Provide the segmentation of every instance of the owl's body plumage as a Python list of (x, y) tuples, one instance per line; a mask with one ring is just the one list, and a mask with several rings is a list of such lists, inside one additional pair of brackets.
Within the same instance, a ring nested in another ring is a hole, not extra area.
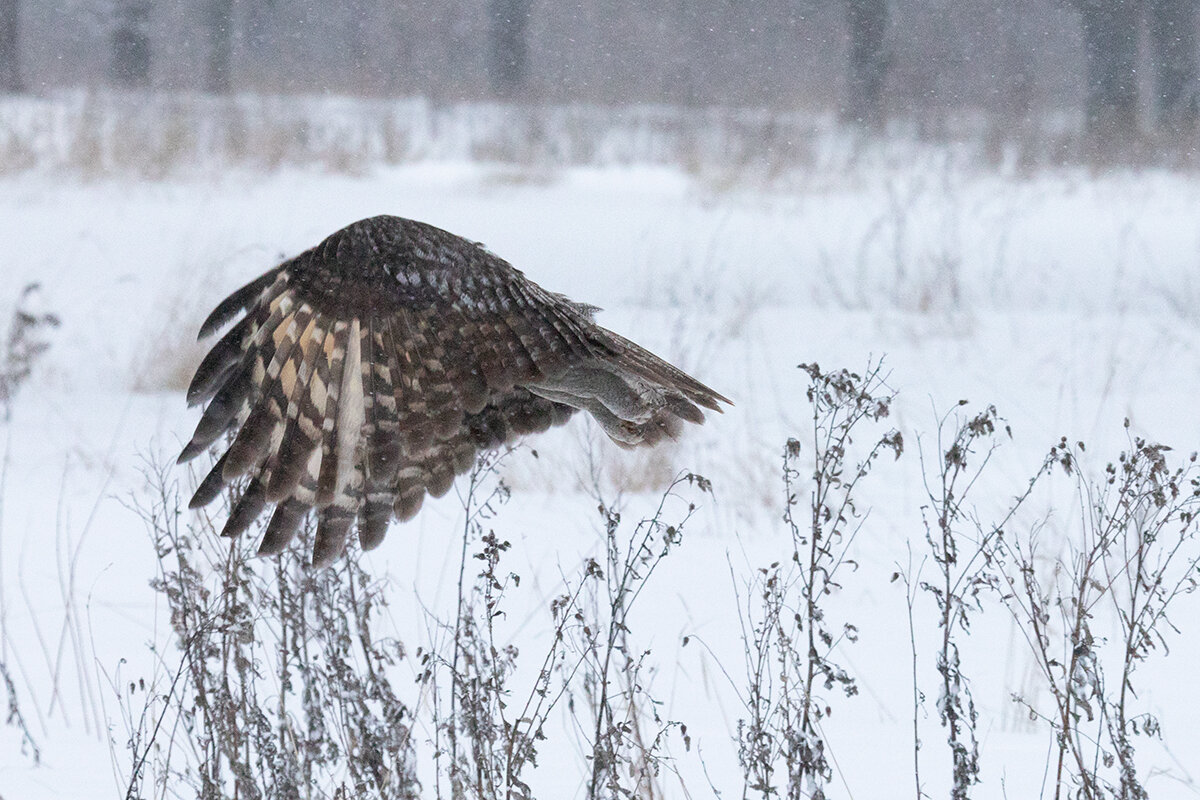
[(197, 489), (192, 508), (211, 502), (227, 484), (244, 477), (249, 481), (233, 506), (223, 534), (236, 535), (246, 530), (270, 503), (276, 505), (258, 552), (277, 553), (289, 543), (309, 510), (316, 509), (318, 520), (313, 562), (323, 566), (339, 556), (355, 519), (364, 549), (380, 543), (392, 518), (411, 519), (427, 495), (442, 496), (479, 453), (564, 422), (579, 408), (590, 413), (612, 440), (628, 448), (676, 436), (682, 421), (704, 422), (699, 406), (718, 411), (727, 399), (637, 345), (595, 324), (593, 308), (547, 291), (483, 247), (427, 224), (383, 215), (356, 222), (243, 287), (219, 304), (202, 326), (202, 339), (245, 312), (204, 358), (188, 390), (189, 404), (208, 402), (194, 435), (179, 457), (183, 462), (208, 449), (223, 434), (237, 430), (232, 442)]

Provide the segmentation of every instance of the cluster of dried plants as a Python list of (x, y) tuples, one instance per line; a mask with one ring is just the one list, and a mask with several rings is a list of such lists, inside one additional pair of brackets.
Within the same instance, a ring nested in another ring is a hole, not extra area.
[[(918, 448), (927, 502), (921, 507), (925, 548), (921, 561), (914, 569), (911, 561), (892, 574), (892, 581), (902, 580), (906, 590), (913, 663), (913, 707), (914, 777), (918, 799), (925, 795), (921, 778), (920, 709), (926, 699), (920, 687), (914, 602), (917, 590), (932, 597), (937, 608), (936, 624), (939, 636), (935, 660), (937, 690), (936, 715), (945, 732), (950, 758), (950, 795), (955, 800), (965, 800), (980, 779), (981, 766), (977, 728), (978, 717), (970, 682), (962, 662), (961, 638), (970, 636), (972, 617), (984, 611), (984, 601), (996, 597), (1002, 585), (992, 557), (997, 538), (1022, 507), (1051, 465), (1047, 460), (1014, 501), (1001, 522), (986, 528), (979, 522), (967, 500), (999, 445), (998, 434), (1001, 429), (1011, 439), (1011, 430), (992, 404), (973, 414), (964, 414), (965, 399), (954, 410), (937, 418), (935, 462), (926, 460), (923, 446)], [(932, 577), (924, 577), (925, 566), (931, 562)]]
[[(554, 670), (567, 657), (560, 634), (555, 636), (529, 694), (518, 704), (511, 683), (519, 665), (519, 650), (503, 640), (496, 622), (505, 615), (505, 598), (520, 586), (520, 575), (502, 570), (502, 558), (511, 545), (485, 526), (508, 497), (508, 490), (497, 474), (501, 455), (493, 452), (482, 457), (471, 472), (464, 498), (465, 512), (455, 618), (449, 622), (433, 619), (433, 641), (416, 652), (421, 665), (420, 680), (430, 698), (436, 768), (435, 797), (490, 799), (532, 797), (531, 790), (523, 778), (525, 767), (537, 765), (538, 744), (544, 737), (543, 728), (561, 693), (553, 685)], [(554, 608), (556, 626), (562, 624), (559, 616), (575, 606), (577, 594)], [(479, 561), (480, 571), (469, 584), (467, 573), (470, 560)], [(468, 558), (473, 545), (480, 549)]]
[(1173, 463), (1171, 448), (1129, 434), (1127, 449), (1105, 467), (1101, 479), (1091, 479), (1081, 468), (1087, 461), (1084, 443), (1069, 445), (1065, 438), (1051, 449), (1045, 463), (1058, 465), (1075, 481), (1077, 522), (1071, 534), (1054, 541), (1047, 523), (1008, 530), (994, 539), (990, 548), (1001, 583), (1001, 598), (1028, 647), (1050, 704), (1038, 704), (1032, 697), (1013, 696), (1035, 720), (1043, 722), (1053, 734), (1051, 781), (1054, 797), (1138, 799), (1149, 797), (1135, 760), (1137, 737), (1160, 737), (1159, 721), (1142, 707), (1136, 688), (1137, 670), (1155, 656), (1165, 657), (1174, 629), (1168, 613), (1180, 597), (1200, 587), (1200, 553), (1197, 514), (1200, 504), (1200, 475), (1196, 452)]
[[(161, 569), (153, 585), (169, 607), (173, 647), (156, 646), (152, 674), (130, 678), (119, 671), (108, 677), (124, 739), (112, 744), (130, 799), (194, 793), (199, 798), (321, 798), (364, 797), (533, 798), (526, 770), (535, 765), (554, 710), (564, 706), (568, 724), (583, 744), (591, 770), (585, 789), (589, 798), (648, 798), (662, 796), (656, 779), (667, 762), (666, 735), (683, 725), (662, 720), (650, 691), (649, 651), (636, 649), (630, 625), (631, 610), (660, 563), (677, 547), (696, 505), (686, 498), (712, 490), (705, 478), (684, 472), (672, 483), (651, 515), (631, 527), (611, 504), (599, 503), (605, 554), (587, 558), (548, 603), (549, 645), (529, 662), (502, 630), (511, 594), (520, 590), (521, 578), (504, 565), (510, 545), (488, 526), (509, 495), (497, 471), (504, 453), (482, 457), (466, 483), (457, 604), (453, 619), (441, 619), (428, 610), (430, 636), (405, 667), (416, 683), (400, 679), (408, 653), (401, 642), (380, 632), (386, 627), (386, 584), (367, 575), (356, 552), (324, 571), (305, 564), (312, 531), (305, 530), (297, 546), (270, 560), (253, 558), (249, 540), (221, 540), (209, 516), (185, 512), (170, 468), (150, 463), (145, 470), (148, 488), (134, 502), (152, 534)], [(432, 749), (434, 770), (420, 769), (417, 753)]]
[(630, 617), (637, 600), (664, 559), (682, 543), (684, 528), (697, 508), (694, 502), (680, 496), (686, 487), (702, 494), (712, 494), (711, 482), (701, 476), (686, 472), (678, 474), (663, 494), (653, 513), (633, 526), (622, 525), (622, 516), (612, 503), (597, 495), (598, 509), (604, 523), (605, 561), (589, 561), (584, 573), (591, 578), (580, 611), (567, 630), (575, 651), (583, 657), (580, 663), (581, 680), (566, 680), (574, 710), (587, 709), (579, 730), (591, 763), (587, 798), (651, 798), (664, 796), (658, 780), (664, 768), (672, 768), (667, 753), (667, 735), (676, 729), (687, 749), (691, 746), (685, 722), (664, 719), (650, 687), (655, 667), (650, 650), (636, 647)]
[[(1200, 500), (1200, 475), (1195, 454), (1172, 465), (1170, 448), (1131, 436), (1128, 448), (1094, 481), (1081, 468), (1086, 446), (1058, 441), (995, 519), (983, 519), (968, 500), (1009, 428), (992, 405), (968, 415), (962, 404), (937, 420), (936, 460), (921, 458), (927, 501), (922, 507), (924, 552), (895, 570), (891, 580), (902, 584), (909, 613), (913, 694), (913, 772), (916, 798), (928, 797), (922, 779), (920, 716), (926, 702), (920, 665), (918, 626), (937, 625), (933, 680), (936, 685), (935, 716), (945, 731), (951, 798), (968, 798), (982, 775), (978, 716), (961, 648), (976, 617), (990, 609), (1006, 609), (1018, 634), (1027, 644), (1050, 705), (1014, 695), (1033, 719), (1048, 726), (1055, 755), (1041, 796), (1134, 800), (1148, 796), (1135, 760), (1136, 737), (1162, 737), (1159, 721), (1138, 704), (1135, 671), (1154, 655), (1164, 656), (1174, 631), (1167, 610), (1200, 585), (1200, 552), (1196, 513)], [(739, 757), (744, 777), (742, 796), (824, 798), (832, 778), (829, 745), (820, 724), (835, 708), (834, 698), (857, 693), (856, 679), (837, 662), (837, 649), (858, 636), (853, 623), (834, 616), (841, 572), (856, 566), (851, 546), (866, 517), (855, 505), (855, 490), (882, 451), (902, 452), (902, 439), (894, 431), (872, 441), (858, 462), (847, 461), (854, 436), (865, 423), (886, 417), (893, 397), (877, 364), (863, 376), (808, 367), (813, 425), (811, 454), (802, 462), (803, 444), (791, 439), (784, 452), (785, 520), (793, 545), (790, 559), (761, 568), (738, 597), (746, 664), (745, 715), (738, 727)], [(1036, 489), (1050, 489), (1058, 472), (1072, 480), (1077, 503), (1032, 509)], [(916, 619), (917, 597), (929, 596), (936, 618)]]
[[(915, 571), (911, 563), (892, 576), (905, 582), (911, 627), (915, 590), (924, 590), (936, 600), (940, 645), (937, 654), (937, 717), (946, 731), (951, 764), (951, 797), (967, 798), (981, 775), (976, 709), (960, 655), (960, 637), (969, 635), (972, 618), (992, 606), (1006, 609), (1029, 653), (1047, 702), (1038, 702), (1041, 691), (1012, 695), (1033, 721), (1043, 723), (1052, 735), (1052, 758), (1042, 796), (1132, 800), (1149, 796), (1135, 762), (1135, 737), (1161, 737), (1159, 721), (1136, 704), (1135, 671), (1154, 654), (1165, 655), (1173, 628), (1167, 610), (1182, 596), (1200, 587), (1200, 551), (1195, 512), (1200, 505), (1200, 475), (1194, 453), (1173, 466), (1169, 461), (1170, 448), (1130, 435), (1128, 446), (1098, 479), (1088, 478), (1086, 445), (1059, 440), (997, 521), (985, 522), (966, 502), (999, 443), (996, 434), (1002, 421), (993, 406), (973, 415), (949, 414), (938, 420), (938, 463), (923, 465), (928, 501), (924, 507), (926, 554)], [(1073, 486), (1075, 503), (1039, 515), (1029, 507), (1034, 490), (1058, 472), (1064, 474)], [(914, 772), (917, 798), (927, 797), (921, 779), (918, 711), (925, 699), (918, 687), (916, 632), (912, 633), (914, 702)], [(924, 568), (931, 561), (935, 578), (922, 579)]]
[(161, 570), (153, 585), (168, 605), (176, 649), (159, 649), (160, 669), (148, 679), (113, 680), (126, 732), (128, 798), (177, 796), (186, 787), (202, 798), (418, 797), (411, 712), (402, 699), (393, 668), (406, 655), (401, 643), (380, 633), (386, 603), (383, 588), (351, 557), (326, 570), (314, 570), (305, 563), (312, 531), (304, 531), (301, 545), (272, 560), (253, 559), (248, 540), (221, 540), (209, 517), (186, 514), (169, 468), (151, 465), (145, 470), (150, 492), (137, 504), (154, 538)]
[[(686, 726), (661, 719), (649, 688), (648, 651), (635, 648), (629, 618), (642, 591), (662, 561), (680, 544), (683, 530), (696, 505), (682, 496), (686, 488), (701, 493), (712, 491), (707, 480), (691, 473), (680, 474), (664, 492), (653, 514), (629, 527), (614, 506), (597, 496), (603, 527), (604, 556), (585, 558), (575, 574), (564, 576), (558, 593), (549, 600), (550, 645), (537, 656), (531, 689), (517, 694), (514, 680), (522, 665), (519, 649), (505, 640), (496, 623), (506, 615), (506, 599), (520, 588), (521, 576), (501, 566), (510, 545), (486, 525), (508, 494), (497, 473), (498, 455), (483, 456), (472, 473), (464, 496), (465, 515), (457, 608), (454, 622), (434, 620), (435, 642), (419, 651), (423, 689), (431, 699), (437, 768), (436, 797), (531, 798), (534, 792), (524, 778), (525, 768), (537, 765), (540, 743), (545, 741), (553, 712), (565, 704), (568, 729), (574, 731), (590, 767), (584, 790), (588, 798), (650, 798), (660, 796), (657, 779), (666, 763), (666, 735), (677, 727), (686, 740)], [(468, 582), (468, 561), (478, 561), (480, 571)]]

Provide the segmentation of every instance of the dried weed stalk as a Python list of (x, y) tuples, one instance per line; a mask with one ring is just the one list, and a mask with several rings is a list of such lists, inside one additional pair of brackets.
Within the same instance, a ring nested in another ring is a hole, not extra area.
[[(914, 585), (935, 599), (940, 640), (936, 654), (938, 719), (946, 731), (951, 760), (951, 798), (965, 800), (980, 779), (980, 753), (976, 728), (978, 717), (968, 678), (964, 672), (959, 648), (960, 637), (970, 636), (972, 615), (983, 612), (982, 598), (993, 594), (1002, 584), (990, 560), (996, 539), (1029, 497), (1050, 464), (1044, 464), (998, 524), (985, 528), (974, 517), (965, 503), (998, 446), (997, 431), (1001, 428), (1011, 439), (1011, 430), (991, 404), (975, 415), (963, 416), (960, 411), (968, 402), (961, 400), (956, 409), (937, 419), (937, 461), (934, 466), (926, 463), (923, 449), (918, 449), (928, 502), (921, 507), (927, 553), (914, 576), (910, 567), (892, 574), (893, 581), (903, 578), (907, 591), (910, 629), (915, 660), (916, 644), (912, 591)], [(924, 793), (920, 783), (918, 710), (923, 700), (914, 670), (914, 765), (918, 798)], [(922, 581), (921, 571), (930, 560), (937, 577)]]
[(39, 283), (30, 283), (23, 288), (15, 305), (0, 359), (0, 407), (5, 422), (9, 420), (14, 399), (21, 386), (30, 376), (36, 362), (49, 348), (49, 332), (60, 325), (59, 317), (53, 313), (32, 311), (31, 307), (41, 287)]
[[(743, 770), (745, 795), (823, 798), (833, 770), (821, 724), (831, 707), (824, 693), (837, 689), (848, 697), (857, 693), (856, 679), (837, 662), (836, 652), (843, 643), (857, 640), (857, 628), (849, 621), (836, 622), (828, 614), (828, 599), (840, 589), (841, 572), (858, 566), (851, 556), (854, 541), (867, 516), (855, 503), (856, 491), (884, 450), (899, 458), (904, 447), (900, 432), (892, 430), (873, 442), (856, 461), (852, 453), (853, 439), (865, 424), (886, 419), (894, 396), (877, 361), (862, 375), (845, 370), (825, 373), (816, 365), (800, 365), (811, 381), (806, 396), (812, 408), (812, 471), (801, 467), (802, 442), (789, 438), (782, 457), (785, 494), (784, 520), (792, 545), (789, 561), (760, 569), (739, 601), (743, 630), (748, 688), (743, 697), (747, 717), (738, 722), (739, 760)], [(801, 501), (807, 488), (808, 503)]]
[(664, 768), (671, 769), (667, 748), (668, 733), (677, 729), (686, 748), (691, 748), (686, 723), (664, 719), (650, 687), (654, 671), (651, 650), (635, 647), (630, 621), (636, 603), (660, 564), (682, 543), (683, 530), (696, 510), (696, 504), (682, 495), (685, 488), (712, 495), (712, 485), (706, 478), (689, 472), (679, 473), (661, 496), (653, 514), (631, 527), (622, 525), (622, 514), (597, 491), (598, 510), (604, 522), (605, 563), (589, 560), (584, 570), (586, 597), (567, 631), (573, 652), (581, 656), (580, 679), (570, 676), (566, 682), (575, 714), (586, 708), (586, 716), (578, 722), (591, 765), (586, 797), (596, 799), (654, 798), (663, 796), (658, 780)]

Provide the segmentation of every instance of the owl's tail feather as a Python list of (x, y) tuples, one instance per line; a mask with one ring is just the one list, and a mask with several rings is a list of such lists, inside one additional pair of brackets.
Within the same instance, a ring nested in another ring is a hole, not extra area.
[[(652, 382), (671, 389), (693, 403), (703, 406), (708, 409), (722, 413), (721, 403), (733, 406), (732, 401), (668, 362), (633, 342), (610, 331), (604, 330), (611, 339), (618, 359), (629, 367), (632, 372)], [(692, 422), (703, 423), (702, 414), (700, 419), (687, 419)]]
[(729, 400), (672, 365), (632, 342), (601, 328), (596, 355), (573, 365), (560, 374), (530, 385), (530, 389), (542, 397), (587, 411), (615, 443), (623, 447), (651, 446), (665, 439), (678, 438), (684, 423), (703, 424), (705, 417), (699, 406), (720, 412), (722, 403), (733, 404)]

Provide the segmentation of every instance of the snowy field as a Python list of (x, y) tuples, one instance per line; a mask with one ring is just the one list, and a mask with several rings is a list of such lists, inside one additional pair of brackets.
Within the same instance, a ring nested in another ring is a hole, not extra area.
[[(858, 642), (839, 646), (837, 659), (860, 680), (857, 697), (828, 692), (832, 713), (823, 723), (835, 767), (830, 797), (914, 797), (910, 634), (903, 582), (890, 577), (925, 548), (920, 450), (935, 463), (937, 419), (965, 398), (972, 413), (993, 403), (1012, 428), (970, 501), (987, 520), (1021, 491), (1059, 435), (1086, 442), (1093, 476), (1127, 444), (1126, 430), (1186, 454), (1200, 446), (1200, 178), (1192, 174), (1061, 169), (1018, 178), (925, 151), (920, 157), (796, 171), (769, 181), (724, 181), (667, 166), (542, 167), (432, 158), (345, 175), (317, 168), (250, 169), (150, 180), (113, 175), (84, 179), (59, 170), (15, 171), (0, 181), (0, 320), (30, 281), (43, 284), (36, 303), (62, 319), (48, 351), (0, 424), (4, 469), (0, 493), (0, 653), (42, 760), (36, 765), (13, 725), (0, 727), (0, 794), (5, 800), (115, 796), (124, 792), (130, 766), (119, 696), (129, 682), (174, 670), (178, 660), (162, 598), (149, 587), (157, 562), (147, 526), (130, 507), (145, 494), (145, 459), (172, 460), (196, 422), (181, 393), (203, 349), (193, 341), (199, 322), (216, 301), (263, 270), (359, 217), (389, 213), (418, 218), (484, 243), (544, 286), (604, 308), (599, 321), (683, 366), (737, 404), (660, 453), (631, 458), (614, 452), (582, 418), (533, 442), (541, 457), (518, 451), (503, 466), (514, 494), (489, 524), (512, 543), (505, 568), (522, 574), (501, 631), (536, 663), (551, 626), (547, 607), (562, 577), (602, 550), (603, 522), (586, 490), (592, 460), (628, 520), (649, 514), (672, 475), (685, 467), (712, 479), (715, 495), (686, 494), (701, 507), (640, 598), (631, 625), (633, 641), (653, 652), (649, 682), (663, 718), (686, 722), (691, 747), (671, 733), (672, 768), (657, 779), (664, 797), (743, 796), (736, 741), (745, 673), (737, 599), (756, 569), (791, 555), (782, 514), (781, 454), (788, 437), (805, 438), (810, 422), (801, 362), (861, 370), (881, 356), (897, 396), (891, 417), (864, 438), (898, 427), (908, 446), (899, 461), (886, 456), (863, 483), (858, 506), (870, 510), (830, 608), (859, 628)], [(988, 598), (961, 655), (980, 716), (981, 798), (1032, 798), (1045, 790), (1053, 735), (1010, 698), (1046, 701), (1028, 650), (1006, 609)], [(1138, 708), (1160, 717), (1163, 740), (1137, 739), (1139, 773), (1154, 798), (1200, 796), (1199, 600), (1188, 594), (1177, 601), (1165, 644), (1137, 673)], [(452, 491), (362, 559), (369, 574), (390, 580), (390, 622), (410, 653), (428, 644), (430, 615), (452, 618), (464, 508)], [(946, 796), (949, 761), (936, 714), (936, 610), (923, 594), (914, 613), (919, 685), (928, 698), (919, 716), (924, 791)], [(588, 766), (568, 723), (547, 742), (531, 784), (540, 798), (582, 797)], [(1046, 519), (1051, 535), (1070, 536), (1075, 512), (1039, 497), (1022, 520)], [(1075, 483), (1059, 476), (1045, 494), (1070, 505)], [(417, 707), (416, 662), (397, 665)]]

